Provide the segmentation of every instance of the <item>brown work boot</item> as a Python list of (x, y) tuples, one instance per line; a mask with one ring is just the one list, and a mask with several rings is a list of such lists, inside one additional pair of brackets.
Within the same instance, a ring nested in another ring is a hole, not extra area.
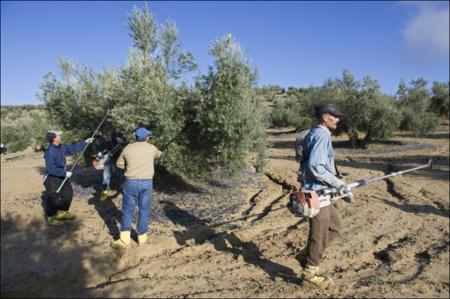
[(307, 282), (312, 284), (322, 289), (326, 289), (330, 287), (334, 284), (332, 279), (318, 274), (319, 268), (318, 266), (313, 266), (307, 265), (304, 269), (302, 275), (303, 282)]

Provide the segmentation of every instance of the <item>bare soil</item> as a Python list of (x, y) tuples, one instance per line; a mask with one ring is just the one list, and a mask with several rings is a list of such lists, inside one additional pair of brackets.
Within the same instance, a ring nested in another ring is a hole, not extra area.
[(148, 245), (138, 246), (135, 241), (126, 251), (115, 251), (109, 245), (117, 237), (122, 195), (117, 191), (107, 202), (99, 202), (98, 189), (102, 174), (89, 167), (80, 168), (74, 173), (73, 184), (75, 194), (71, 210), (78, 215), (77, 221), (60, 228), (49, 227), (45, 221), (42, 206), (42, 190), (43, 154), (27, 151), (1, 156), (1, 297), (8, 297), (310, 297), (449, 297), (449, 145), (448, 126), (443, 126), (441, 130), (424, 138), (418, 138), (406, 133), (398, 133), (388, 142), (373, 143), (367, 150), (346, 149), (344, 137), (334, 139), (337, 163), (341, 171), (350, 174), (344, 178), (347, 182), (425, 164), (428, 158), (434, 158), (433, 170), (425, 169), (377, 182), (365, 187), (354, 189), (355, 203), (338, 203), (343, 222), (342, 234), (327, 250), (320, 269), (334, 278), (336, 285), (333, 289), (324, 291), (302, 285), (300, 277), (302, 269), (299, 261), (307, 242), (308, 220), (294, 217), (286, 208), (289, 191), (299, 187), (296, 181), (298, 164), (293, 160), (293, 143), (296, 137), (291, 128), (268, 130), (270, 144), (268, 164), (264, 174), (258, 174), (249, 166), (239, 180), (224, 180), (218, 172), (204, 184), (193, 184), (165, 173), (157, 173)]

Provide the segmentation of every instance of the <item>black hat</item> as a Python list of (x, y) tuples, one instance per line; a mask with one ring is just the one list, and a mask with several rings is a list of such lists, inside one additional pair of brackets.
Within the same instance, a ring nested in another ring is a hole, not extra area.
[(61, 131), (51, 130), (52, 131), (48, 131), (46, 135), (46, 138), (49, 143), (52, 143), (54, 139), (54, 137), (55, 139), (57, 135), (58, 136), (62, 135), (62, 132)]
[(342, 117), (344, 115), (338, 109), (335, 104), (331, 103), (328, 103), (324, 104), (320, 104), (315, 106), (315, 110), (314, 110), (316, 118), (317, 117), (318, 117), (322, 114), (327, 113), (331, 114), (334, 116), (338, 117)]

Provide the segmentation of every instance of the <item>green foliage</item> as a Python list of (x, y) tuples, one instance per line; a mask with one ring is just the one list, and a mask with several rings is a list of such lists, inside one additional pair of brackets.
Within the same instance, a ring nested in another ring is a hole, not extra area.
[(307, 99), (300, 100), (295, 98), (289, 98), (286, 100), (275, 101), (274, 107), (271, 114), (271, 125), (274, 127), (280, 127), (293, 126), (297, 128), (297, 129), (309, 127), (312, 123), (309, 111), (306, 111), (310, 108)]
[[(275, 102), (274, 108), (271, 115), (271, 121), (273, 126), (294, 126), (299, 130), (310, 127), (317, 121), (311, 117), (315, 105), (327, 102), (334, 102), (345, 115), (342, 119), (335, 134), (339, 134), (345, 132), (348, 136), (353, 146), (365, 147), (375, 139), (384, 139), (389, 137), (398, 127), (400, 117), (396, 107), (394, 98), (381, 93), (379, 83), (366, 75), (362, 82), (355, 79), (353, 75), (347, 70), (344, 70), (341, 78), (330, 78), (320, 87), (312, 87), (301, 89), (296, 89), (290, 86), (286, 94), (290, 94), (289, 100)], [(365, 134), (363, 138), (359, 138), (358, 131)]]
[[(339, 127), (348, 135), (353, 146), (366, 147), (371, 142), (376, 139), (387, 139), (399, 127), (399, 114), (395, 105), (395, 99), (386, 95), (381, 93), (379, 83), (368, 76), (364, 77), (362, 82), (356, 81), (348, 71), (344, 71), (342, 79), (338, 80), (337, 85), (340, 87), (336, 90), (337, 98), (337, 104), (345, 115)], [(357, 133), (359, 131), (365, 134), (364, 138), (360, 139)]]
[(444, 83), (437, 82), (433, 82), (432, 91), (430, 110), (436, 114), (442, 117), (449, 118), (449, 88), (450, 82)]
[(259, 87), (255, 87), (254, 89), (258, 95), (259, 95), (263, 96), (266, 100), (268, 102), (273, 102), (277, 97), (284, 96), (285, 94), (285, 89), (277, 85), (266, 85), (268, 86)]
[(130, 29), (130, 35), (134, 43), (134, 47), (142, 51), (145, 55), (149, 55), (154, 52), (158, 45), (157, 28), (157, 24), (155, 16), (148, 9), (147, 2), (142, 10), (136, 7), (134, 7), (131, 13), (128, 17), (128, 25)]
[(155, 18), (145, 6), (142, 10), (135, 8), (128, 17), (128, 23), (135, 47), (130, 51), (127, 63), (119, 68), (104, 70), (98, 74), (85, 65), (77, 65), (68, 59), (60, 59), (61, 79), (57, 79), (53, 74), (47, 74), (41, 86), (41, 97), (52, 120), (66, 132), (64, 142), (74, 142), (89, 136), (102, 118), (105, 112), (109, 112), (102, 130), (108, 135), (114, 130), (123, 133), (128, 140), (134, 140), (134, 130), (142, 125), (152, 130), (154, 134), (154, 144), (165, 151), (158, 163), (168, 170), (194, 178), (205, 177), (213, 167), (221, 167), (231, 174), (244, 166), (243, 160), (251, 149), (259, 152), (257, 165), (263, 165), (265, 144), (264, 133), (264, 101), (252, 90), (256, 77), (256, 72), (245, 60), (237, 43), (230, 37), (214, 41), (209, 52), (215, 59), (214, 67), (210, 67), (208, 74), (197, 78), (195, 87), (191, 87), (179, 80), (182, 74), (194, 70), (196, 66), (192, 54), (182, 50), (178, 38), (179, 33), (174, 21), (167, 21), (160, 31)]
[[(2, 143), (6, 144), (8, 148), (8, 152), (14, 152), (26, 149), (30, 145), (35, 151), (44, 149), (47, 144), (45, 137), (46, 132), (49, 130), (49, 124), (45, 112), (41, 110), (30, 110), (35, 108), (24, 107), (22, 111), (19, 106), (13, 109), (16, 113), (18, 110), (21, 114), (24, 111), (28, 111), (24, 116), (16, 118), (2, 118), (1, 135)], [(3, 105), (2, 110), (3, 112)]]
[(401, 119), (400, 130), (410, 130), (416, 135), (424, 135), (435, 130), (439, 123), (439, 116), (430, 111), (430, 94), (426, 87), (427, 83), (423, 78), (419, 78), (419, 79), (411, 81), (410, 87), (408, 87), (401, 81), (397, 94), (398, 98), (398, 108), (401, 113)]
[(257, 96), (253, 89), (257, 76), (256, 71), (245, 58), (239, 45), (230, 34), (213, 42), (210, 48), (210, 53), (215, 58), (214, 67), (210, 67), (207, 75), (197, 78), (196, 85), (196, 96), (190, 104), (192, 108), (189, 137), (195, 156), (202, 157), (204, 163), (198, 163), (200, 167), (205, 164), (223, 167), (226, 172), (232, 174), (243, 168), (246, 157), (249, 151), (255, 149), (259, 151), (257, 162), (259, 169), (263, 166), (265, 143), (264, 133), (266, 113), (263, 98)]

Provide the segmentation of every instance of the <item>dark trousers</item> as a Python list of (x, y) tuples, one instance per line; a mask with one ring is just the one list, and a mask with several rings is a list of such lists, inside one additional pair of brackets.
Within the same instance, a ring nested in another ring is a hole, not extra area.
[(46, 212), (47, 216), (54, 216), (58, 210), (68, 211), (71, 205), (72, 200), (73, 196), (73, 191), (69, 178), (65, 183), (62, 189), (58, 195), (56, 192), (57, 190), (64, 179), (64, 178), (48, 175), (44, 183), (46, 190), (47, 199), (46, 204)]
[(306, 258), (306, 265), (319, 266), (324, 252), (328, 246), (339, 234), (341, 227), (341, 222), (336, 205), (331, 205), (320, 209), (319, 214), (310, 219), (310, 227)]

